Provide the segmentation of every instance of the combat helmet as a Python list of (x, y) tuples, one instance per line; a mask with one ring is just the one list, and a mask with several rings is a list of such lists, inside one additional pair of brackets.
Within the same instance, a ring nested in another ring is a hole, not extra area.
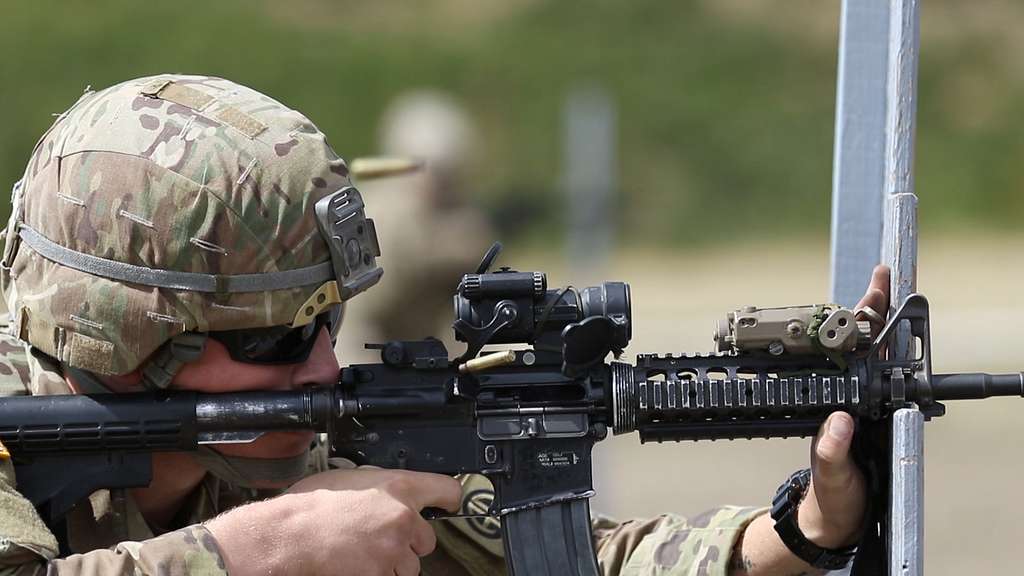
[(15, 186), (0, 275), (14, 335), (70, 368), (106, 375), (125, 374), (140, 368), (162, 387), (173, 375), (185, 337), (220, 331), (276, 326), (305, 327), (325, 313), (338, 312), (346, 300), (376, 283), (382, 272), (375, 261), (380, 252), (372, 221), (366, 218), (359, 192), (352, 185), (347, 167), (308, 118), (257, 91), (223, 79), (203, 76), (162, 75), (128, 81), (100, 91), (88, 91), (66, 112), (61, 114), (35, 147), (23, 177)]

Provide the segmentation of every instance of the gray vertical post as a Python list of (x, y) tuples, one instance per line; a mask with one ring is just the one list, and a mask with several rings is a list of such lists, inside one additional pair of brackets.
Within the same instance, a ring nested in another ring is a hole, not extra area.
[(604, 87), (590, 85), (574, 89), (567, 97), (564, 110), (564, 185), (567, 196), (568, 232), (567, 251), (571, 276), (579, 281), (593, 275), (605, 264), (608, 252), (612, 248), (614, 223), (611, 216), (617, 184), (616, 110), (612, 99)]
[(924, 573), (923, 558), (924, 531), (923, 518), (923, 478), (924, 416), (918, 409), (899, 409), (893, 417), (892, 454), (891, 464), (892, 470), (890, 517), (890, 576), (920, 576)]
[[(918, 0), (892, 0), (890, 8), (889, 59), (887, 86), (886, 192), (887, 200), (882, 259), (892, 267), (890, 302), (890, 313), (916, 289), (917, 253), (917, 198), (915, 194), (913, 169), (916, 122), (916, 106), (919, 45), (920, 8)], [(923, 545), (924, 534), (923, 513), (924, 464), (923, 459), (923, 415), (914, 407), (898, 410), (893, 418), (890, 502), (890, 575), (895, 576), (921, 576), (924, 570)], [(908, 327), (904, 327), (896, 334), (896, 340), (889, 351), (891, 357), (907, 358), (914, 354), (913, 344)]]
[(843, 0), (840, 27), (833, 171), (831, 237), (831, 300), (848, 307), (853, 307), (866, 289), (873, 266), (878, 263), (881, 250), (885, 168), (886, 82), (888, 71), (889, 0)]
[[(919, 47), (919, 3), (915, 0), (844, 0), (842, 8), (833, 185), (832, 238), (832, 299), (847, 306), (853, 305), (865, 289), (871, 268), (879, 257), (892, 268), (890, 314), (916, 287), (917, 223), (913, 173), (917, 70)], [(898, 410), (893, 418), (889, 524), (889, 576), (922, 576), (923, 570), (923, 416), (914, 408)], [(913, 352), (909, 334), (904, 330), (897, 333), (897, 341), (889, 354), (904, 356)]]

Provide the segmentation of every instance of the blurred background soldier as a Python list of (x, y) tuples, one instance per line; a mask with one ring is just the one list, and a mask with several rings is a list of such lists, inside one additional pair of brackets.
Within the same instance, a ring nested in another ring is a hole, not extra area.
[(346, 312), (347, 333), (353, 336), (340, 338), (336, 349), (343, 364), (366, 361), (379, 361), (379, 352), (364, 349), (364, 343), (435, 336), (443, 339), (450, 350), (462, 350), (451, 335), (452, 298), (462, 274), (474, 271), (489, 245), (497, 239), (484, 214), (466, 202), (468, 169), (472, 163), (477, 136), (469, 116), (452, 97), (437, 91), (419, 90), (400, 95), (383, 114), (378, 137), (382, 155), (416, 159), (424, 166), (412, 174), (357, 182), (376, 224), (386, 276), (374, 292)]

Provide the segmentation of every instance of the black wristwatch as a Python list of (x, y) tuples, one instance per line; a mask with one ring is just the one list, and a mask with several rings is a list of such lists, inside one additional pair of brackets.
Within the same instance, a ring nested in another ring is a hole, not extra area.
[(811, 473), (810, 469), (803, 469), (793, 474), (780, 486), (773, 499), (770, 515), (775, 522), (774, 528), (787, 548), (799, 558), (816, 568), (828, 570), (837, 570), (845, 567), (856, 553), (856, 546), (837, 549), (827, 549), (819, 546), (809, 540), (801, 531), (797, 522), (797, 509), (810, 484)]

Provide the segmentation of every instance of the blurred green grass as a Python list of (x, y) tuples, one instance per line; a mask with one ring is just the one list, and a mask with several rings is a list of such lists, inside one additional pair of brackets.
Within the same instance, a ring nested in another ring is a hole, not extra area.
[[(473, 200), (499, 218), (506, 239), (532, 244), (559, 239), (566, 209), (557, 191), (561, 161), (561, 106), (567, 91), (582, 82), (606, 85), (618, 104), (621, 189), (619, 238), (628, 245), (688, 246), (767, 236), (821, 240), (828, 229), (838, 3), (803, 0), (634, 1), (522, 0), (491, 4), (461, 0), (379, 3), (319, 0), (146, 3), (38, 0), (4, 3), (0, 31), (0, 101), (7, 116), (0, 124), (0, 183), (17, 180), (35, 140), (87, 85), (99, 88), (133, 77), (168, 71), (220, 75), (264, 91), (309, 115), (327, 134), (338, 153), (349, 158), (375, 152), (376, 123), (386, 103), (406, 89), (434, 85), (456, 94), (480, 125), (483, 139), (473, 170)], [(1019, 166), (1024, 150), (1024, 103), (1015, 29), (1024, 16), (1012, 1), (985, 0), (972, 9), (951, 0), (938, 0), (925, 4), (920, 85), (917, 178), (923, 227), (938, 231), (1011, 230), (1024, 209)]]

